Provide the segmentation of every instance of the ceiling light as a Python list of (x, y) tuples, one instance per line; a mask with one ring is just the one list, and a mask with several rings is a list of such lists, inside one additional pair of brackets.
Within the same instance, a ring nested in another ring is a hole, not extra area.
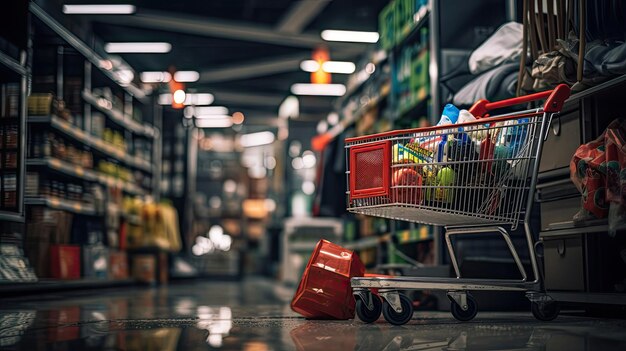
[(305, 60), (300, 63), (300, 67), (303, 71), (308, 72), (315, 72), (319, 70), (320, 68), (320, 66), (318, 62), (314, 60)]
[(238, 125), (242, 124), (245, 118), (244, 114), (241, 112), (234, 112), (232, 116), (232, 120), (234, 124)]
[(323, 40), (330, 41), (352, 42), (371, 43), (376, 43), (379, 39), (379, 34), (376, 32), (352, 31), (338, 30), (325, 30), (320, 33)]
[(332, 96), (341, 96), (345, 94), (346, 90), (345, 85), (341, 84), (316, 84), (300, 83), (296, 83), (291, 86), (291, 92), (296, 95), (309, 95)]
[(166, 83), (170, 81), (171, 79), (171, 75), (169, 72), (153, 71), (147, 71), (140, 74), (140, 78), (143, 83)]
[(193, 109), (193, 115), (197, 118), (204, 118), (213, 116), (218, 115), (228, 115), (229, 112), (227, 107), (222, 106), (198, 106)]
[(182, 104), (185, 100), (186, 95), (184, 91), (179, 89), (180, 90), (176, 90), (173, 95), (173, 99), (174, 103), (178, 104)]
[(221, 116), (217, 118), (196, 119), (195, 122), (196, 127), (201, 128), (227, 128), (232, 126), (232, 119), (228, 116)]
[(355, 64), (351, 62), (335, 61), (327, 61), (322, 64), (322, 69), (326, 72), (331, 73), (346, 74), (350, 74), (354, 72), (356, 68)]
[(275, 141), (275, 137), (273, 133), (268, 131), (263, 131), (265, 132), (260, 132), (248, 134), (241, 135), (240, 142), (241, 146), (246, 147), (252, 147), (270, 144)]
[(198, 81), (199, 77), (199, 73), (196, 71), (178, 71), (174, 73), (174, 80), (178, 82), (194, 82)]
[(208, 93), (191, 93), (187, 94), (187, 97), (184, 103), (186, 105), (194, 105), (198, 106), (203, 105), (209, 105), (214, 102), (214, 97), (212, 94)]
[[(350, 74), (354, 72), (356, 68), (355, 64), (351, 62), (337, 61), (326, 61), (321, 65), (321, 69), (327, 73)], [(316, 72), (320, 69), (320, 65), (317, 61), (313, 60), (306, 60), (301, 62), (300, 67), (303, 71), (308, 72)]]
[(115, 5), (95, 4), (90, 4), (88, 5), (63, 5), (63, 13), (66, 14), (131, 14), (135, 13), (136, 9), (134, 5), (124, 4)]
[(166, 42), (114, 42), (105, 44), (105, 51), (108, 53), (167, 53), (171, 51), (171, 44)]

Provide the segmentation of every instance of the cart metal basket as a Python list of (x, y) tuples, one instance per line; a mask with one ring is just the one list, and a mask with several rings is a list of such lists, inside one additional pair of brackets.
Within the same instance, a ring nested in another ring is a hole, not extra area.
[[(441, 226), (445, 227), (445, 240), (457, 278), (426, 278), (410, 277), (388, 278), (352, 278), (351, 283), (357, 303), (357, 314), (362, 321), (371, 322), (379, 318), (381, 311), (388, 322), (399, 325), (406, 323), (412, 318), (413, 310), (411, 300), (397, 290), (420, 289), (447, 289), (454, 318), (465, 321), (473, 319), (477, 312), (476, 303), (468, 291), (477, 290), (525, 291), (531, 303), (533, 313), (539, 320), (551, 320), (558, 315), (558, 306), (543, 290), (529, 222), (542, 147), (553, 116), (559, 113), (570, 92), (569, 86), (561, 85), (552, 90), (497, 102), (479, 101), (469, 110), (477, 119), (468, 123), (395, 131), (346, 139), (348, 212)], [(510, 251), (521, 275), (519, 280), (491, 280), (462, 278), (450, 236), (476, 233), (493, 233), (501, 235)], [(523, 224), (532, 268), (532, 280), (529, 279), (506, 227), (515, 230), (519, 223)], [(493, 116), (487, 115), (491, 111), (545, 99), (543, 107)], [(383, 301), (369, 291), (377, 288)]]

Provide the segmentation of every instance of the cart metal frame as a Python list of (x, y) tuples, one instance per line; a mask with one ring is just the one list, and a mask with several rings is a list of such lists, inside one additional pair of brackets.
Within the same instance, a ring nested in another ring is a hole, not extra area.
[[(511, 213), (503, 217), (484, 215), (473, 218), (470, 214), (446, 209), (439, 211), (435, 207), (405, 205), (401, 208), (380, 200), (386, 189), (392, 187), (389, 178), (383, 179), (382, 188), (368, 190), (355, 196), (355, 174), (351, 174), (351, 168), (346, 173), (350, 212), (414, 221), (427, 224), (441, 225), (445, 227), (445, 241), (457, 278), (408, 277), (357, 277), (350, 279), (357, 305), (357, 314), (361, 317), (360, 311), (376, 315), (380, 308), (388, 322), (398, 325), (408, 322), (407, 315), (412, 316), (412, 307), (402, 306), (400, 290), (446, 290), (451, 303), (454, 317), (463, 321), (470, 320), (476, 315), (477, 307), (469, 292), (474, 290), (491, 291), (523, 291), (531, 302), (533, 315), (540, 320), (553, 320), (558, 314), (558, 304), (545, 292), (535, 251), (535, 243), (530, 225), (530, 214), (532, 210), (542, 149), (553, 117), (559, 113), (570, 92), (569, 86), (560, 85), (553, 90), (491, 103), (484, 100), (478, 101), (470, 110), (483, 124), (526, 116), (541, 116), (538, 135), (533, 135), (529, 152), (532, 163), (523, 178), (530, 176), (530, 183), (519, 191), (520, 195), (511, 201), (520, 201), (519, 207), (512, 206)], [(478, 233), (495, 233), (503, 238), (521, 275), (521, 279), (470, 279), (462, 277), (451, 237)], [(439, 130), (452, 127), (444, 126), (391, 132), (346, 139), (346, 162), (354, 168), (355, 156), (351, 148), (358, 144), (360, 148), (386, 140), (395, 140), (400, 134), (422, 133), (426, 130)], [(509, 233), (503, 226), (508, 225), (514, 230), (519, 222), (523, 223), (532, 271), (532, 279), (529, 278)], [(545, 99), (543, 107), (485, 118), (489, 111)], [(375, 303), (376, 295), (371, 293), (369, 289), (376, 289), (384, 304)], [(391, 162), (387, 161), (382, 167), (391, 169)], [(403, 212), (398, 217), (389, 211)], [(429, 188), (420, 184), (417, 188)], [(383, 151), (390, 152), (388, 145)], [(400, 186), (396, 188), (411, 188)]]

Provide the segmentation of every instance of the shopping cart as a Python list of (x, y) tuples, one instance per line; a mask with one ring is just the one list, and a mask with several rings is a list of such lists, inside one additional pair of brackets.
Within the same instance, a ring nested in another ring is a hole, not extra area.
[[(406, 324), (413, 316), (412, 300), (398, 291), (416, 289), (447, 290), (453, 316), (460, 321), (468, 321), (474, 318), (478, 309), (475, 301), (468, 291), (524, 291), (531, 302), (532, 312), (537, 319), (545, 321), (555, 319), (559, 312), (558, 304), (545, 293), (539, 272), (533, 237), (529, 224), (542, 147), (553, 116), (559, 113), (570, 92), (569, 86), (560, 85), (553, 90), (491, 103), (484, 100), (478, 101), (469, 111), (478, 119), (468, 123), (402, 130), (346, 139), (348, 212), (445, 227), (445, 240), (456, 278), (395, 277), (391, 278), (362, 277), (351, 279), (358, 317), (365, 322), (377, 321), (381, 312), (388, 322), (397, 325)], [(521, 279), (470, 279), (461, 277), (458, 261), (451, 240), (452, 235), (495, 233), (503, 238), (521, 275)], [(533, 277), (529, 278), (509, 234), (505, 227), (515, 230), (523, 222)], [(491, 116), (487, 112), (544, 99), (543, 107)], [(377, 289), (382, 301), (369, 290)]]

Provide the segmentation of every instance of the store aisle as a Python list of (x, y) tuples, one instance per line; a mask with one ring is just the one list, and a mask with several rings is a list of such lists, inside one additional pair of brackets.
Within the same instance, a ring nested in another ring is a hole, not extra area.
[(592, 319), (575, 316), (563, 316), (553, 323), (539, 323), (528, 313), (482, 313), (471, 323), (458, 323), (444, 312), (428, 312), (415, 316), (413, 321), (402, 327), (392, 327), (381, 320), (374, 325), (366, 325), (358, 321), (307, 321), (290, 311), (285, 294), (270, 281), (257, 279), (242, 282), (208, 283), (181, 283), (161, 288), (123, 289), (61, 293), (42, 296), (4, 299), (0, 303), (0, 349), (15, 350), (64, 350), (87, 349), (132, 350), (200, 350), (209, 349), (262, 351), (271, 350), (491, 350), (527, 349), (558, 350), (617, 350), (626, 348), (626, 321)]

